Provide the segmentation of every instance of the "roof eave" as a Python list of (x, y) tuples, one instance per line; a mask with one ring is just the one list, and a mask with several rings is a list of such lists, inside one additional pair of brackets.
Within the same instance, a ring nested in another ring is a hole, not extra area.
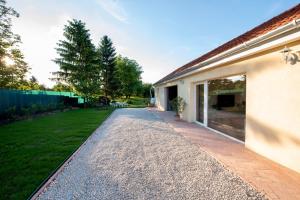
[[(241, 53), (242, 52), (247, 51), (252, 49), (257, 45), (273, 38), (283, 34), (294, 29), (299, 28), (300, 23), (300, 19), (296, 19), (265, 34), (243, 43), (239, 45), (221, 53), (206, 60), (202, 62), (196, 64), (190, 67), (177, 76), (174, 77), (169, 79), (163, 80), (162, 82), (158, 81), (159, 82), (154, 83), (154, 86), (165, 84), (172, 81), (188, 76), (194, 73), (197, 73), (199, 68), (203, 68), (207, 69), (207, 67), (205, 66), (212, 65), (221, 60)], [(258, 48), (257, 47), (257, 51), (251, 53), (257, 53), (262, 50)], [(237, 58), (235, 59), (239, 59), (241, 58)], [(189, 70), (194, 69), (191, 71)], [(268, 47), (271, 48), (273, 47)]]

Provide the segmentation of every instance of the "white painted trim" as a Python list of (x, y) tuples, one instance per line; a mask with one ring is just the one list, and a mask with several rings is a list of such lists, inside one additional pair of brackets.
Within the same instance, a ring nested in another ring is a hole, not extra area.
[(293, 42), (300, 39), (300, 31), (288, 35), (272, 41), (265, 44), (259, 45), (260, 43), (264, 42), (268, 39), (272, 39), (273, 37), (278, 36), (294, 29), (299, 28), (300, 19), (291, 22), (272, 31), (268, 33), (253, 39), (236, 47), (234, 47), (207, 60), (203, 62), (197, 64), (189, 68), (198, 67), (199, 68), (187, 73), (183, 74), (172, 79), (170, 79), (158, 84), (159, 85), (163, 84), (180, 79), (193, 74), (215, 67), (219, 65), (224, 64), (259, 53), (276, 47), (285, 45), (285, 44)]
[[(205, 102), (207, 99), (206, 94), (207, 96), (206, 86), (207, 88), (207, 81), (200, 81), (202, 82), (198, 82), (194, 84), (194, 108), (195, 108), (194, 112), (195, 110), (194, 114), (195, 112), (194, 118), (195, 116), (194, 121), (195, 121), (199, 123), (204, 125), (207, 124), (207, 102)], [(198, 85), (203, 85), (204, 87), (204, 104), (203, 123), (202, 123), (198, 121), (197, 120), (197, 108), (198, 110), (197, 105), (197, 86), (200, 86)]]
[(196, 120), (193, 122), (195, 123), (202, 126), (206, 128), (208, 126), (206, 126), (202, 123)]
[(235, 141), (241, 143), (241, 144), (245, 144), (246, 143), (233, 137), (228, 135), (227, 134), (217, 130), (209, 127), (207, 126), (206, 128), (210, 130), (223, 136)]
[(193, 107), (195, 108), (194, 111), (194, 117), (193, 121), (197, 121), (197, 85), (199, 84), (194, 84), (194, 100)]
[[(246, 143), (233, 137), (228, 135), (227, 134), (209, 127), (208, 124), (208, 80), (204, 80), (206, 81), (197, 82), (194, 86), (194, 98), (195, 118), (194, 122), (197, 124), (202, 126), (223, 136), (240, 143), (243, 144), (245, 144)], [(196, 97), (197, 93), (196, 90), (198, 85), (204, 85), (204, 118), (203, 123), (197, 121), (197, 102), (196, 104), (197, 95)], [(228, 77), (227, 75), (226, 77)]]
[(197, 121), (195, 121), (195, 124), (200, 125), (205, 128), (207, 128), (207, 129), (212, 131), (225, 137), (234, 141), (242, 144), (245, 145), (245, 142), (242, 141), (230, 136), (225, 133), (222, 132), (209, 127), (204, 125), (204, 124), (201, 123)]
[(208, 83), (207, 79), (204, 83), (204, 125), (207, 126), (208, 126)]
[(167, 111), (168, 105), (168, 94), (167, 87), (164, 87), (164, 111)]

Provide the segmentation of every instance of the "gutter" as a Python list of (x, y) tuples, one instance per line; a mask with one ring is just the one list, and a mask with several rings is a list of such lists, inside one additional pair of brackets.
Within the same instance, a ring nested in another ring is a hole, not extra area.
[[(280, 35), (286, 32), (299, 28), (300, 23), (300, 19), (296, 19), (282, 26), (267, 33), (252, 39), (241, 44), (228, 50), (210, 58), (205, 61), (202, 62), (188, 68), (180, 75), (160, 83), (154, 84), (155, 85), (159, 85), (167, 83), (196, 73), (200, 71), (214, 67), (215, 66), (209, 66), (207, 65), (212, 65), (217, 62), (222, 60), (223, 59), (228, 58), (239, 53), (241, 53), (244, 51), (252, 49), (253, 47), (254, 46), (267, 40)], [(234, 58), (233, 60), (235, 60), (245, 56), (247, 55), (242, 55), (244, 56)], [(255, 53), (262, 51), (262, 49), (257, 49), (259, 50)], [(188, 70), (192, 70), (193, 71), (188, 71)], [(217, 63), (220, 64), (222, 63)]]

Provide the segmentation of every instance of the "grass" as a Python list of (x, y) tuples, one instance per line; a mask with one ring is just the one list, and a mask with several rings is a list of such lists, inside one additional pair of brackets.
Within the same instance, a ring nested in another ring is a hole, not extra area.
[(130, 99), (120, 98), (116, 99), (116, 101), (123, 102), (127, 102), (129, 106), (127, 107), (132, 108), (142, 108), (147, 107), (148, 101), (149, 103), (149, 98), (135, 97), (130, 97)]
[(55, 114), (24, 121), (19, 121), (11, 124), (0, 126), (0, 181), (1, 185), (0, 190), (0, 199), (26, 199), (42, 182), (46, 178), (75, 150), (84, 142), (87, 138), (106, 118), (113, 110), (79, 109)]

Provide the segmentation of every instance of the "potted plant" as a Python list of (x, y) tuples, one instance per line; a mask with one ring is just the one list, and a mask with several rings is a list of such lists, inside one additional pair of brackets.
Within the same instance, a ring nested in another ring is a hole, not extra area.
[(177, 97), (172, 100), (171, 101), (171, 105), (172, 109), (176, 112), (176, 116), (181, 116), (181, 115), (184, 110), (186, 104), (183, 98), (179, 96)]

